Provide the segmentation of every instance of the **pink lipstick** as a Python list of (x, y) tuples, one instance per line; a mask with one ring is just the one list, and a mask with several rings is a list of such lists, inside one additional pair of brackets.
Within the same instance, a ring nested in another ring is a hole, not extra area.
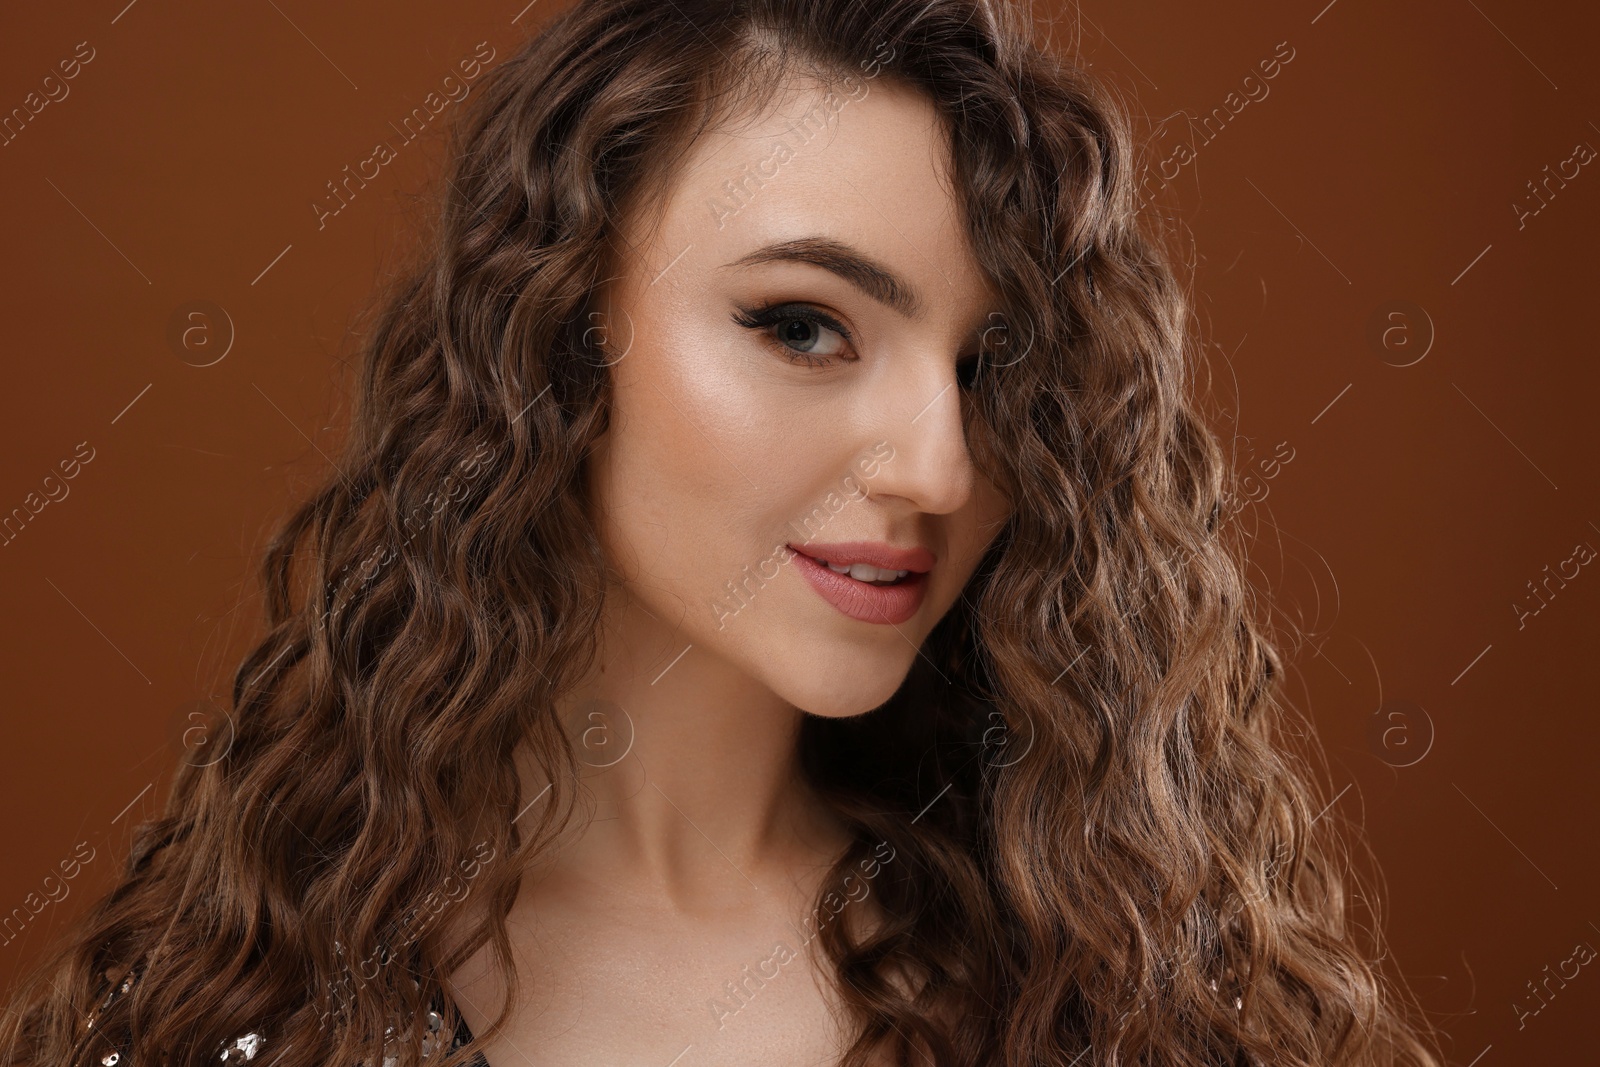
[[(898, 548), (880, 542), (848, 542), (827, 544), (807, 543), (787, 545), (796, 553), (795, 560), (802, 573), (821, 596), (846, 616), (859, 621), (883, 624), (900, 624), (912, 618), (921, 606), (928, 584), (927, 573), (936, 561), (933, 553), (924, 547)], [(907, 572), (891, 580), (868, 581), (832, 569), (828, 564), (841, 568), (862, 564), (884, 571)]]

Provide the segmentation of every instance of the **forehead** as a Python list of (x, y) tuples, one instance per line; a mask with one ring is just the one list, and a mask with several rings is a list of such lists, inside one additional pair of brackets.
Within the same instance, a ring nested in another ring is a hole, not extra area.
[(784, 85), (759, 113), (730, 117), (704, 132), (687, 151), (653, 228), (647, 260), (659, 272), (673, 263), (712, 271), (773, 243), (820, 236), (851, 245), (906, 280), (920, 298), (916, 312), (926, 315), (992, 301), (993, 293), (971, 250), (964, 209), (951, 181), (949, 132), (931, 101), (914, 89), (886, 78), (857, 77), (830, 87), (802, 80)]

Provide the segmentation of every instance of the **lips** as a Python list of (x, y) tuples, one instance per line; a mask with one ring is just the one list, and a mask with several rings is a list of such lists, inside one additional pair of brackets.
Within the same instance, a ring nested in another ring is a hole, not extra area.
[[(803, 546), (788, 545), (796, 554), (793, 560), (816, 591), (844, 615), (859, 621), (890, 625), (906, 622), (916, 614), (926, 593), (929, 572), (934, 562), (933, 554), (925, 548), (899, 549), (876, 543), (851, 542), (825, 545), (810, 543)], [(902, 570), (910, 572), (892, 585), (875, 585), (832, 570), (818, 560), (844, 565), (864, 563), (886, 570)]]

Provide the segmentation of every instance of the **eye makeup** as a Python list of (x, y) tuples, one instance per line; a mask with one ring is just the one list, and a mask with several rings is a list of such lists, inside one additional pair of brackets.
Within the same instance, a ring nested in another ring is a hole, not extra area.
[[(761, 331), (769, 347), (787, 360), (798, 365), (821, 368), (836, 362), (857, 362), (862, 357), (853, 353), (847, 357), (821, 354), (792, 346), (772, 329), (787, 323), (807, 322), (816, 330), (827, 330), (839, 335), (848, 346), (853, 346), (854, 338), (849, 329), (832, 316), (811, 305), (793, 302), (779, 302), (751, 308), (740, 308), (733, 316), (733, 321), (743, 328)], [(982, 358), (982, 352), (963, 356), (957, 363), (956, 372), (958, 387), (967, 392), (976, 384)]]
[[(817, 329), (825, 329), (840, 335), (846, 343), (854, 342), (850, 331), (833, 317), (810, 305), (786, 302), (749, 309), (742, 308), (732, 317), (735, 323), (744, 328), (763, 331), (764, 338), (779, 355), (797, 364), (819, 367), (827, 365), (835, 360), (820, 357), (817, 353), (793, 347), (771, 331), (773, 327), (792, 322), (805, 322)], [(861, 357), (853, 355), (842, 362), (855, 362)]]

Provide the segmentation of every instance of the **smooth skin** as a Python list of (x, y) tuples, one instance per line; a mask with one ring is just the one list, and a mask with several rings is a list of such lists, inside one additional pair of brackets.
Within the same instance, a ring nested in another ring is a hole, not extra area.
[[(948, 139), (928, 99), (883, 77), (833, 88), (797, 81), (763, 114), (702, 135), (656, 219), (630, 220), (623, 233), (634, 252), (601, 295), (614, 387), (610, 426), (592, 459), (594, 514), (617, 584), (607, 595), (598, 669), (558, 707), (580, 745), (594, 818), (575, 820), (547, 863), (529, 873), (508, 921), (522, 987), (506, 1028), (483, 1044), (492, 1067), (819, 1065), (836, 1063), (847, 1038), (835, 1021), (825, 958), (803, 933), (827, 868), (846, 849), (849, 835), (800, 779), (795, 745), (804, 715), (857, 716), (883, 704), (903, 682), (930, 630), (951, 607), (1010, 513), (1009, 503), (975, 467), (963, 429), (960, 365), (976, 356), (999, 301), (969, 247), (961, 207), (948, 183)], [(854, 484), (865, 489), (825, 519), (814, 540), (924, 545), (936, 556), (924, 602), (909, 622), (893, 625), (855, 621), (821, 598), (791, 561), (737, 606), (726, 586), (798, 536), (791, 524)], [(892, 308), (828, 267), (788, 260), (736, 265), (761, 248), (802, 239), (845, 244), (892, 276), (909, 301)], [(469, 1025), (483, 1035), (505, 990), (486, 946), (451, 977), (450, 989)], [(826, 313), (849, 333), (791, 318), (754, 330), (734, 317), (779, 302)], [(723, 185), (770, 159), (779, 140), (793, 149), (740, 207)], [(861, 877), (839, 919), (869, 928), (876, 918), (870, 878)], [(548, 783), (524, 760), (524, 796), (534, 799)], [(805, 138), (802, 118), (820, 104), (831, 118)], [(742, 1001), (727, 986), (744, 981)]]

